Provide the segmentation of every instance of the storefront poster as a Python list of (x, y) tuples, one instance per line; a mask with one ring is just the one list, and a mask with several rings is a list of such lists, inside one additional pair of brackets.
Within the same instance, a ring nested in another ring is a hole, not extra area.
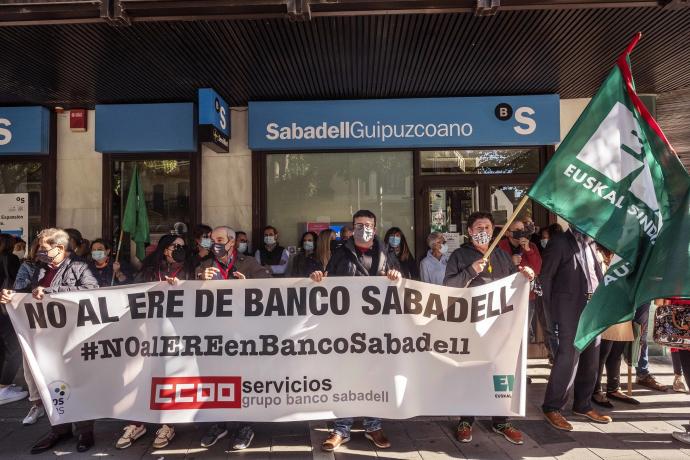
[(113, 418), (159, 423), (175, 423), (219, 421), (290, 421), (355, 416), (373, 416), (402, 419), (422, 415), (525, 415), (526, 320), (529, 284), (524, 276), (517, 274), (487, 285), (464, 290), (406, 280), (393, 282), (384, 277), (331, 277), (318, 284), (307, 279), (283, 279), (168, 283), (151, 283), (113, 288), (51, 294), (36, 302), (30, 294), (17, 294), (7, 308), (52, 424), (90, 419)]
[(9, 234), (28, 242), (28, 226), (29, 202), (28, 193), (16, 193), (12, 194), (0, 194), (0, 233)]

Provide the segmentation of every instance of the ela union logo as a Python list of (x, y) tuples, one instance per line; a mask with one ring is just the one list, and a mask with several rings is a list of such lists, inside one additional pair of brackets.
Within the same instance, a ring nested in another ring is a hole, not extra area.
[(514, 385), (514, 375), (494, 375), (493, 378), (494, 391), (496, 392), (495, 397), (498, 398), (511, 398)]

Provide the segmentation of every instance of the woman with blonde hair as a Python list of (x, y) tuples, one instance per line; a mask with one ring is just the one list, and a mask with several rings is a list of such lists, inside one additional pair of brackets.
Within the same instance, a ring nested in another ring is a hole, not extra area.
[(321, 271), (325, 270), (326, 265), (327, 266), (332, 254), (332, 242), (334, 242), (336, 237), (336, 232), (331, 229), (326, 229), (321, 231), (317, 240), (316, 255), (316, 259), (323, 267)]

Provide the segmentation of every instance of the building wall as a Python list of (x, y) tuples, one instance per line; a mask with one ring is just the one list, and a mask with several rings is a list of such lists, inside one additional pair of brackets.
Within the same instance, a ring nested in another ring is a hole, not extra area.
[[(57, 159), (57, 226), (74, 227), (80, 229), (86, 238), (91, 239), (101, 236), (102, 216), (102, 155), (94, 150), (95, 142), (95, 111), (88, 111), (88, 131), (73, 133), (69, 128), (69, 112), (58, 114)], [(251, 152), (248, 146), (248, 116), (246, 108), (233, 108), (231, 112), (231, 130), (230, 153), (220, 154), (206, 148), (202, 148), (202, 177), (201, 181), (202, 203), (201, 221), (211, 226), (226, 225), (246, 231), (251, 236), (252, 212), (252, 181)], [(560, 106), (561, 139), (565, 136), (590, 99), (561, 100)]]
[(85, 238), (92, 239), (101, 236), (102, 224), (102, 155), (95, 151), (95, 111), (89, 111), (87, 132), (72, 132), (69, 127), (69, 111), (57, 115), (57, 177), (56, 222), (57, 226), (65, 228), (73, 227), (79, 229)]

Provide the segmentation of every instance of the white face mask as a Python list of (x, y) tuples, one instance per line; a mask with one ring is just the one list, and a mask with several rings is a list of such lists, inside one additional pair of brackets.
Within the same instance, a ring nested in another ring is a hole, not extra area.
[(24, 258), (25, 252), (25, 251), (20, 250), (12, 252), (14, 255), (21, 259)]
[(314, 247), (314, 242), (312, 241), (305, 241), (303, 244), (303, 248), (307, 251), (313, 251)]
[(273, 236), (264, 236), (264, 243), (269, 246), (275, 244), (275, 237)]
[(240, 242), (238, 246), (238, 251), (243, 254), (246, 253), (247, 249), (247, 243), (245, 242)]
[(91, 255), (94, 260), (98, 262), (103, 260), (106, 258), (106, 254), (105, 251), (99, 250), (95, 250), (91, 252)]
[(445, 243), (441, 245), (440, 250), (441, 254), (446, 254), (448, 251), (448, 245)]
[(491, 237), (486, 231), (482, 231), (478, 233), (473, 235), (470, 235), (473, 241), (478, 245), (483, 246), (489, 244)]
[(540, 242), (542, 248), (545, 248), (547, 245), (549, 240), (547, 239), (541, 239)]

